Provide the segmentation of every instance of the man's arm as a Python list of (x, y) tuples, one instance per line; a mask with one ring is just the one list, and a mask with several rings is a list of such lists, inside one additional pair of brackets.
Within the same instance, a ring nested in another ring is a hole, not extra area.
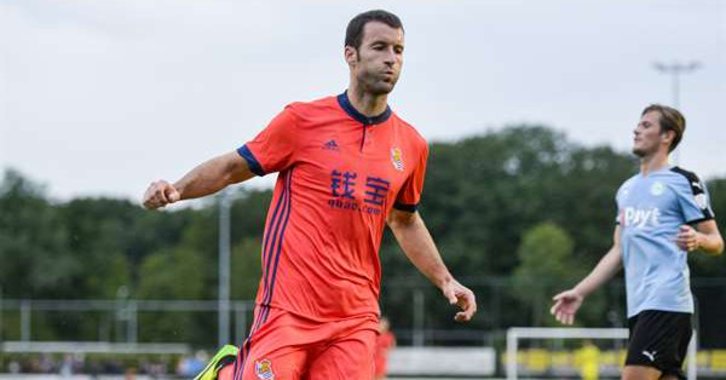
[(155, 209), (180, 200), (202, 197), (216, 192), (231, 184), (242, 182), (254, 176), (247, 163), (237, 152), (231, 152), (209, 160), (199, 165), (190, 171), (179, 180), (173, 184), (163, 180), (152, 182), (143, 197), (143, 205), (148, 209)]
[(469, 321), (475, 313), (477, 308), (474, 293), (456, 281), (448, 270), (439, 253), (428, 230), (418, 212), (409, 212), (393, 209), (388, 217), (387, 222), (404, 253), (417, 269), (429, 279), (433, 284), (439, 288), (450, 303), (458, 305), (463, 310), (456, 314), (455, 321)]
[(622, 265), (622, 257), (620, 241), (621, 227), (616, 226), (613, 236), (613, 246), (603, 257), (592, 271), (572, 289), (560, 293), (552, 298), (555, 302), (550, 311), (559, 322), (569, 325), (574, 322), (574, 317), (577, 311), (586, 297), (615, 275), (620, 269)]
[(588, 276), (575, 286), (574, 290), (581, 294), (584, 298), (613, 277), (621, 268), (622, 264), (622, 257), (620, 243), (621, 228), (618, 224), (615, 229), (613, 239), (613, 245), (611, 248), (598, 263)]
[(723, 251), (724, 247), (724, 243), (715, 220), (711, 219), (696, 224), (694, 228), (688, 225), (681, 226), (676, 242), (680, 248), (689, 252), (700, 249), (712, 255), (720, 255)]

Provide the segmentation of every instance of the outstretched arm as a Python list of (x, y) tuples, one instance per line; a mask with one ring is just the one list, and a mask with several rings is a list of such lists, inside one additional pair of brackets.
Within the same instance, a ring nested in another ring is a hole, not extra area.
[(591, 272), (573, 288), (560, 293), (553, 297), (554, 303), (550, 311), (560, 323), (571, 325), (574, 321), (574, 316), (584, 300), (587, 296), (615, 275), (620, 269), (622, 265), (622, 261), (620, 239), (621, 227), (617, 226), (614, 232), (612, 248), (607, 252)]
[(436, 247), (430, 234), (418, 212), (408, 212), (394, 209), (389, 216), (387, 222), (404, 253), (417, 269), (429, 279), (433, 284), (439, 288), (450, 303), (458, 305), (462, 310), (455, 315), (455, 320), (462, 322), (471, 320), (477, 309), (475, 297), (472, 291), (455, 280), (446, 267)]
[(190, 171), (179, 180), (173, 184), (163, 180), (152, 182), (146, 191), (143, 198), (143, 205), (148, 209), (155, 209), (180, 200), (202, 197), (216, 192), (231, 184), (242, 182), (254, 176), (245, 160), (236, 152), (231, 152), (209, 160), (199, 165)]

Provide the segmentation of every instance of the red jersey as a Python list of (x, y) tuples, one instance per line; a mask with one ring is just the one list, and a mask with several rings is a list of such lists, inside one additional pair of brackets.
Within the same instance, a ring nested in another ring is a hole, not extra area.
[(271, 306), (319, 321), (326, 321), (367, 314), (377, 315), (381, 273), (378, 254), (387, 216), (393, 207), (414, 212), (420, 199), (428, 153), (427, 143), (413, 128), (388, 109), (378, 117), (366, 117), (354, 109), (345, 93), (335, 97), (329, 97), (308, 103), (289, 104), (258, 136), (237, 150), (254, 173), (261, 176), (271, 172), (279, 172), (267, 217), (262, 247), (262, 274), (256, 300), (263, 309)]

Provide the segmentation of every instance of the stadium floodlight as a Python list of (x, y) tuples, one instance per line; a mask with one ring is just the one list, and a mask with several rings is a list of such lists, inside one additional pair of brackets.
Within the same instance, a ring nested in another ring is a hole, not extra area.
[[(668, 64), (660, 62), (654, 62), (653, 66), (657, 71), (671, 76), (672, 86), (672, 106), (675, 108), (680, 110), (680, 75), (691, 73), (702, 67), (701, 63), (697, 61), (692, 61), (688, 63), (683, 63), (675, 62)], [(679, 163), (680, 149), (676, 148), (672, 154), (673, 160), (676, 165)]]
[[(507, 380), (518, 380), (518, 369), (517, 354), (519, 350), (519, 341), (522, 339), (610, 339), (614, 340), (623, 339), (627, 339), (629, 335), (628, 329), (622, 328), (541, 328), (514, 327), (507, 330), (506, 367), (506, 376)], [(696, 359), (697, 335), (695, 329), (688, 347), (687, 359), (687, 376), (688, 380), (695, 380), (697, 375), (696, 370), (697, 363)]]

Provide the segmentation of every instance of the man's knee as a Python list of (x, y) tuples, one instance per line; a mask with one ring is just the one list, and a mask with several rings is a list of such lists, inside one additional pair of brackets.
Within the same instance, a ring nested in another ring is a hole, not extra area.
[(661, 376), (661, 371), (653, 367), (641, 366), (627, 365), (624, 369), (622, 375), (621, 380), (659, 380)]
[(218, 380), (232, 380), (234, 376), (234, 363), (231, 363), (222, 368), (218, 373)]

